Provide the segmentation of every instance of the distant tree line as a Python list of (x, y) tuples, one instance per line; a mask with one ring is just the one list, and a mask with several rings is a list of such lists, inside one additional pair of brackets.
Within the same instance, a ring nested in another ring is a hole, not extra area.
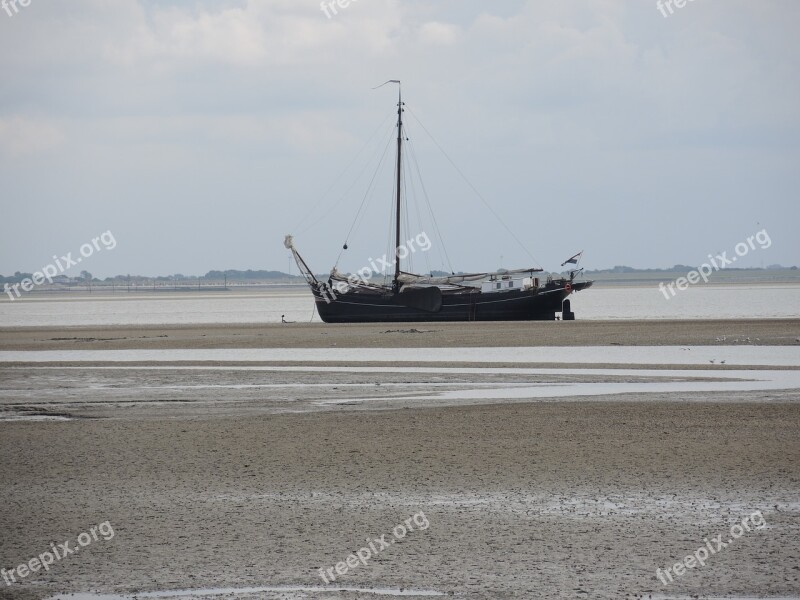
[[(81, 271), (79, 275), (74, 277), (60, 275), (53, 278), (53, 282), (57, 284), (79, 285), (90, 284), (111, 284), (118, 285), (163, 283), (216, 282), (258, 282), (267, 280), (302, 281), (302, 276), (271, 270), (212, 270), (201, 276), (178, 274), (164, 276), (118, 275), (101, 279), (95, 277), (87, 271)], [(679, 264), (669, 268), (660, 268), (639, 269), (622, 265), (608, 269), (586, 270), (586, 274), (622, 273), (689, 272), (697, 267)], [(13, 284), (32, 277), (32, 273), (16, 271), (13, 275), (6, 276), (0, 275), (0, 284), (8, 283)], [(726, 268), (725, 271), (754, 270), (797, 270), (798, 266), (786, 267), (774, 264), (764, 268)], [(431, 276), (446, 276), (452, 274), (442, 271), (433, 270)], [(319, 274), (317, 279), (327, 280), (328, 274)]]
[[(125, 275), (118, 275), (101, 279), (93, 276), (88, 271), (82, 271), (79, 276), (71, 277), (61, 275), (53, 278), (53, 283), (68, 284), (103, 283), (124, 285), (130, 283), (137, 283), (154, 282), (161, 283), (209, 281), (220, 282), (237, 282), (275, 280), (302, 280), (301, 276), (288, 274), (280, 271), (266, 270), (231, 270), (226, 271), (212, 270), (201, 276), (193, 275), (176, 274), (163, 276)], [(17, 272), (12, 275), (6, 276), (0, 275), (0, 284), (7, 283), (16, 283), (32, 277), (32, 273)]]
[[(672, 267), (664, 268), (653, 268), (639, 269), (622, 265), (616, 266), (610, 269), (585, 270), (586, 273), (639, 273), (662, 272), (687, 272), (695, 269), (698, 267), (687, 265), (677, 264)], [(741, 268), (729, 267), (724, 268), (726, 271), (757, 270), (797, 270), (798, 266), (787, 267), (777, 264), (769, 265), (765, 268), (757, 267), (745, 267)]]

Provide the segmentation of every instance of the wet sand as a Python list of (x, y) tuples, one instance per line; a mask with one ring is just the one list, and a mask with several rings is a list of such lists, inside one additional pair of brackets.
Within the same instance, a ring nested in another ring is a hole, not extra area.
[[(319, 585), (318, 568), (331, 566), (421, 510), (431, 523), (341, 578), (344, 586), (432, 589), (470, 598), (615, 598), (668, 591), (679, 594), (792, 595), (799, 593), (800, 519), (800, 404), (667, 403), (634, 402), (529, 404), (370, 412), (150, 421), (130, 420), (4, 424), (0, 445), (4, 459), (2, 564), (10, 567), (48, 549), (50, 542), (72, 539), (92, 525), (108, 519), (115, 530), (114, 540), (97, 542), (26, 581), (22, 591), (0, 590), (0, 598), (45, 597), (47, 593), (95, 590), (101, 592), (293, 584)], [(655, 577), (656, 568), (670, 566), (757, 509), (769, 526), (753, 531), (666, 589)], [(365, 596), (321, 594), (295, 597), (321, 598)]]
[(487, 347), (617, 345), (800, 345), (800, 318), (794, 319), (657, 321), (653, 320), (516, 322), (345, 324), (332, 325), (315, 323), (228, 325), (139, 326), (49, 328), (45, 327), (17, 328), (0, 328), (0, 350), (101, 349), (239, 348), (414, 347)]
[[(0, 579), (0, 598), (46, 598), (64, 592), (130, 593), (186, 589), (324, 585), (317, 569), (330, 567), (421, 511), (429, 522), (341, 577), (325, 591), (262, 591), (220, 596), (227, 598), (376, 598), (384, 595), (337, 591), (338, 587), (434, 590), (455, 598), (532, 598), (737, 597), (800, 596), (800, 389), (600, 395), (592, 398), (534, 399), (439, 405), (393, 401), (416, 385), (425, 390), (473, 388), (477, 385), (637, 382), (646, 375), (503, 373), (496, 364), (475, 364), (476, 373), (455, 373), (440, 365), (427, 373), (411, 373), (385, 364), (374, 372), (314, 370), (320, 363), (283, 372), (206, 371), (109, 368), (87, 363), (71, 370), (55, 365), (0, 365), (2, 403), (27, 403), (66, 414), (70, 421), (1, 421), (0, 566), (9, 569), (106, 520), (114, 527), (114, 539), (98, 541), (9, 587)], [(70, 349), (139, 348), (313, 347), (315, 338), (346, 347), (367, 347), (362, 338), (384, 347), (428, 344), (428, 333), (381, 333), (388, 330), (428, 330), (427, 324), (393, 326), (294, 326), (93, 330), (2, 331), (3, 349)], [(752, 338), (750, 343), (791, 344), (799, 322), (757, 322), (643, 323), (567, 323), (434, 325), (440, 342), (446, 335), (466, 346), (489, 346), (488, 334), (502, 330), (520, 344), (538, 330), (537, 344), (561, 345), (566, 338), (540, 333), (572, 331), (571, 344), (603, 344), (598, 338), (581, 340), (586, 332), (603, 333), (607, 342), (655, 345), (660, 337), (714, 345), (717, 336)], [(665, 587), (656, 576), (656, 569), (670, 567), (734, 525), (759, 510), (767, 525), (747, 533)], [(715, 374), (686, 370), (669, 380), (714, 380)], [(358, 399), (386, 395), (386, 403), (370, 408)], [(53, 337), (128, 338), (102, 341), (57, 340)], [(315, 410), (295, 410), (297, 402), (316, 406)]]

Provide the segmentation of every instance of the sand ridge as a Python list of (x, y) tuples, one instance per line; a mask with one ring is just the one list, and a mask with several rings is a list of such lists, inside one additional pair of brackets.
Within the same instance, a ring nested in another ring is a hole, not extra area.
[(754, 319), (750, 320), (657, 320), (510, 322), (347, 324), (332, 325), (315, 323), (224, 325), (119, 326), (54, 328), (50, 327), (0, 328), (0, 350), (97, 349), (241, 348), (478, 347), (617, 345), (800, 345), (800, 319)]

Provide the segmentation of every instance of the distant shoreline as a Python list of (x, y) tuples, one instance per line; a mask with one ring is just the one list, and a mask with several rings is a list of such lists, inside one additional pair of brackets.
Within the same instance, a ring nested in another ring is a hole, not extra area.
[[(88, 278), (61, 275), (54, 277), (52, 281), (36, 285), (47, 288), (78, 287), (145, 288), (166, 288), (170, 289), (200, 287), (238, 287), (306, 284), (304, 276), (269, 270), (253, 271), (229, 270), (225, 271), (210, 271), (203, 275), (115, 275), (100, 279), (87, 273)], [(698, 268), (686, 265), (677, 265), (664, 269), (635, 269), (624, 265), (608, 269), (582, 270), (577, 277), (602, 282), (625, 280), (660, 282), (672, 280)], [(738, 268), (732, 267), (714, 271), (712, 279), (727, 279), (739, 281), (764, 281), (787, 280), (800, 282), (800, 269), (795, 266), (787, 267), (773, 265), (765, 268)], [(12, 275), (4, 276), (0, 273), (0, 284), (13, 285), (35, 275), (27, 272), (17, 272)], [(568, 276), (571, 271), (544, 271), (538, 273), (539, 278)], [(435, 270), (430, 273), (436, 276), (445, 276), (451, 273)], [(320, 273), (313, 275), (320, 280), (326, 280), (329, 274)], [(388, 280), (388, 276), (373, 276), (373, 281)], [(456, 271), (456, 275), (464, 272)]]
[[(61, 284), (36, 286), (30, 291), (24, 293), (24, 297), (50, 297), (68, 295), (107, 295), (112, 296), (130, 294), (197, 293), (260, 292), (282, 290), (305, 290), (307, 285), (303, 280), (284, 280), (241, 282), (232, 282), (195, 280), (178, 283), (157, 282), (124, 284), (103, 282), (88, 284)], [(715, 272), (706, 285), (716, 286), (727, 285), (800, 285), (800, 271), (789, 269), (772, 270), (768, 269), (752, 269), (750, 270), (730, 270)], [(661, 282), (669, 282), (686, 275), (685, 271), (642, 271), (618, 273), (587, 273), (583, 278), (595, 281), (595, 287), (640, 287), (657, 286)], [(7, 294), (0, 294), (6, 301), (10, 300)]]
[[(50, 298), (67, 295), (76, 297), (91, 296), (112, 296), (134, 294), (176, 294), (180, 295), (194, 293), (224, 293), (231, 292), (235, 293), (258, 292), (281, 290), (303, 290), (308, 288), (305, 283), (283, 283), (225, 284), (208, 283), (200, 285), (156, 286), (139, 285), (123, 286), (113, 286), (104, 284), (60, 286), (39, 286), (28, 292), (24, 292), (22, 298), (45, 297)], [(9, 302), (8, 294), (2, 294), (2, 298)]]

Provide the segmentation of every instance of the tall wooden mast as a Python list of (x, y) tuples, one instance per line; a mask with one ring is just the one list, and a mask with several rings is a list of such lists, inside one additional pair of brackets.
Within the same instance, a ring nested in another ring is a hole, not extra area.
[(401, 194), (402, 140), (402, 118), (403, 106), (400, 85), (400, 81), (397, 79), (398, 87), (398, 97), (397, 146), (397, 163), (396, 167), (397, 171), (396, 194), (396, 233), (395, 256), (395, 272), (393, 284), (393, 288), (395, 292), (399, 292), (400, 260), (399, 252), (401, 241)]

